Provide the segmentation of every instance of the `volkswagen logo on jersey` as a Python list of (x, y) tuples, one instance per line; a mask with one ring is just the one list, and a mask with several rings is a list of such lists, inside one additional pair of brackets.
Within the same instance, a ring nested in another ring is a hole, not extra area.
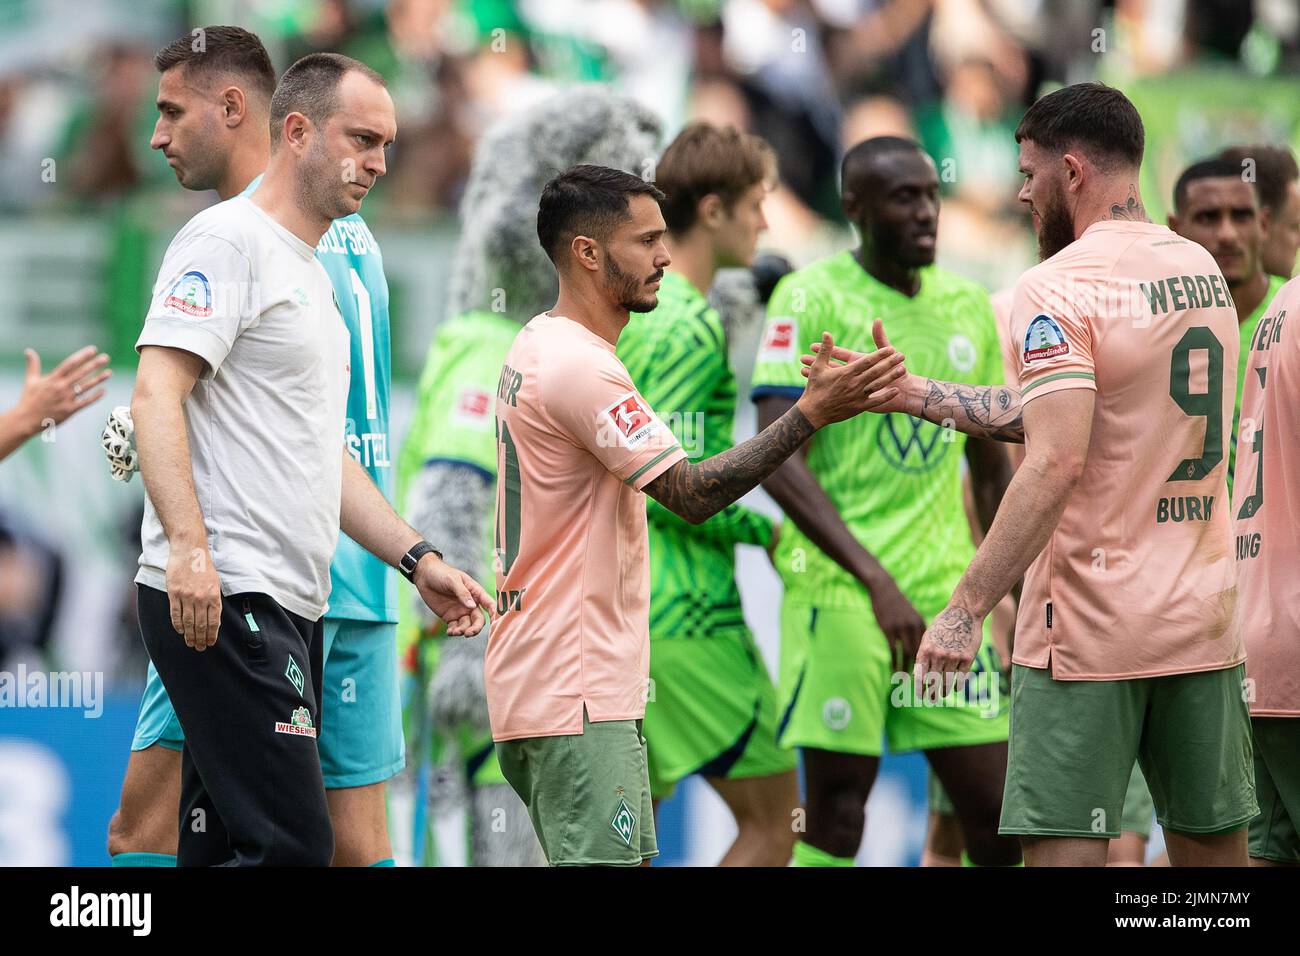
[(974, 345), (966, 335), (957, 332), (949, 338), (947, 346), (948, 359), (953, 366), (961, 372), (970, 372), (975, 366), (977, 358), (977, 353)]
[(910, 473), (921, 473), (929, 471), (944, 457), (949, 443), (944, 441), (943, 429), (936, 425), (901, 413), (891, 413), (882, 417), (876, 431), (876, 443), (886, 460), (898, 470)]

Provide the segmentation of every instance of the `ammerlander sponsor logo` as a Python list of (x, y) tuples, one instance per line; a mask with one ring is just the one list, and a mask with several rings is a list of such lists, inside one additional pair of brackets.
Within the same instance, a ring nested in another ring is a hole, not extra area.
[(174, 284), (164, 300), (163, 307), (197, 318), (206, 318), (213, 314), (211, 287), (204, 273), (196, 271), (189, 271), (182, 275)]
[(1059, 324), (1050, 316), (1045, 313), (1040, 313), (1030, 323), (1026, 331), (1023, 356), (1025, 364), (1057, 357), (1070, 353), (1070, 346)]
[(56, 672), (28, 671), (25, 664), (19, 663), (15, 671), (0, 671), (0, 708), (63, 708), (82, 709), (84, 718), (98, 718), (103, 712), (103, 672)]
[(54, 927), (131, 927), (134, 936), (148, 936), (151, 931), (151, 894), (146, 892), (123, 893), (82, 893), (77, 885), (73, 885), (68, 893), (56, 893), (51, 898), (50, 924)]

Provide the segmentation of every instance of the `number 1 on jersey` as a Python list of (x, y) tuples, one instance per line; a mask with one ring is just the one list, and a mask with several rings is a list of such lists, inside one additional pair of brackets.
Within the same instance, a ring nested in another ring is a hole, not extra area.
[(498, 440), (502, 447), (501, 496), (499, 500), (499, 512), (496, 530), (495, 552), (501, 564), (501, 573), (503, 577), (509, 574), (510, 569), (519, 553), (521, 522), (521, 484), (518, 454), (505, 422), (497, 418)]
[(365, 388), (367, 416), (372, 421), (378, 419), (374, 348), (373, 324), (370, 295), (355, 267), (350, 269), (352, 289), (356, 299), (362, 340), (363, 372)]

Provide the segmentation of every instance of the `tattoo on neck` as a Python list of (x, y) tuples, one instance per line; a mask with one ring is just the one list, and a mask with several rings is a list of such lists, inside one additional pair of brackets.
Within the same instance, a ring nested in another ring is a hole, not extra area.
[(1116, 203), (1111, 206), (1110, 219), (1115, 220), (1149, 222), (1150, 220), (1143, 205), (1138, 198), (1135, 184), (1130, 184), (1128, 197), (1123, 204)]

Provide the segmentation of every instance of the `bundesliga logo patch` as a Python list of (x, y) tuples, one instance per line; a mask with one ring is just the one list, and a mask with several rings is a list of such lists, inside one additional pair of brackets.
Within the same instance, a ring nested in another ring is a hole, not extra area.
[(772, 320), (769, 324), (761, 348), (761, 360), (776, 361), (795, 359), (795, 320), (784, 318)]
[(1024, 342), (1023, 361), (1027, 365), (1037, 361), (1045, 360), (1065, 355), (1070, 353), (1070, 346), (1062, 330), (1052, 317), (1044, 313), (1035, 316), (1027, 328)]
[(641, 397), (632, 391), (602, 411), (602, 418), (616, 429), (626, 447), (635, 448), (651, 437), (659, 427), (659, 423)]
[(454, 419), (458, 424), (468, 426), (484, 426), (491, 422), (493, 416), (492, 397), (490, 393), (484, 390), (472, 387), (462, 389), (457, 400), (454, 413)]
[(290, 722), (275, 722), (275, 732), (280, 733), (305, 736), (314, 738), (318, 735), (312, 723), (310, 714), (306, 707), (299, 707), (293, 711)]
[(165, 308), (172, 309), (194, 318), (205, 318), (212, 315), (212, 298), (209, 282), (201, 272), (191, 271), (184, 274), (172, 287), (163, 304)]

